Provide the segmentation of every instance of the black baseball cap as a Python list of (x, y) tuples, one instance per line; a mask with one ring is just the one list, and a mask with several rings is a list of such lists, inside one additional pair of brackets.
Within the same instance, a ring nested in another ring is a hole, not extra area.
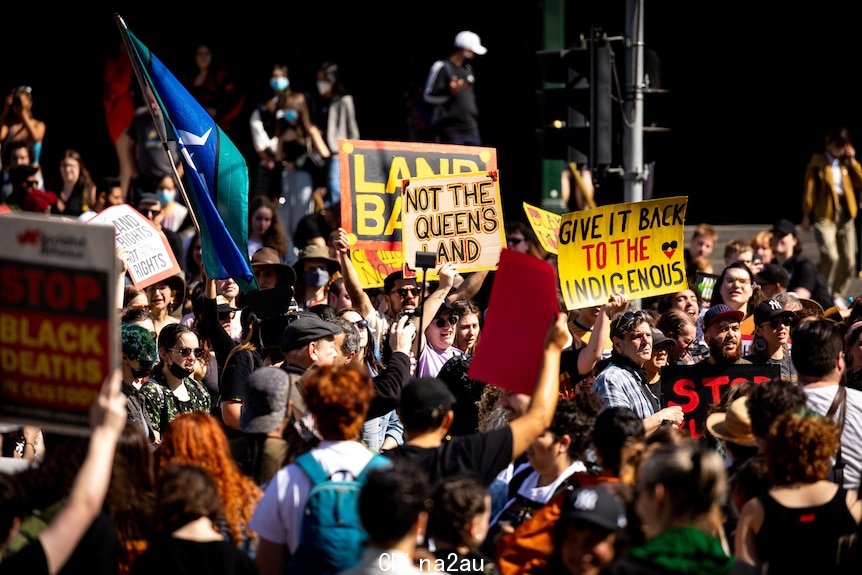
[(443, 381), (435, 377), (413, 378), (402, 390), (399, 407), (400, 416), (406, 428), (411, 429), (420, 429), (426, 426), (427, 422), (438, 419), (456, 403), (456, 399)]
[(754, 312), (754, 317), (755, 325), (759, 326), (774, 318), (784, 315), (794, 319), (796, 315), (794, 312), (784, 309), (781, 303), (774, 299), (770, 299), (759, 303)]
[(619, 531), (625, 528), (627, 524), (627, 519), (624, 505), (620, 499), (610, 492), (608, 488), (598, 485), (573, 490), (567, 494), (563, 504), (561, 515), (565, 520), (587, 523), (612, 532)]

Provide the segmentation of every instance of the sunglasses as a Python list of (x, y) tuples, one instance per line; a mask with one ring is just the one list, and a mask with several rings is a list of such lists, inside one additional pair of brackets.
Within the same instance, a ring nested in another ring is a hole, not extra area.
[(793, 322), (791, 316), (784, 315), (769, 320), (767, 323), (774, 329), (779, 329), (781, 325), (791, 326)]
[(29, 188), (36, 188), (38, 184), (39, 183), (35, 180), (25, 180), (23, 183), (24, 187)]
[(145, 209), (141, 211), (142, 214), (148, 217), (157, 215), (161, 213), (161, 209), (156, 210), (150, 209)]
[(523, 242), (526, 241), (525, 238), (512, 237), (508, 237), (506, 238), (507, 244), (509, 244), (518, 245)]
[(434, 325), (439, 328), (444, 328), (448, 322), (449, 325), (456, 325), (460, 318), (457, 314), (452, 314), (447, 318), (439, 318), (434, 321)]
[(402, 287), (397, 289), (398, 295), (403, 298), (409, 295), (413, 296), (418, 295), (420, 291), (418, 287)]
[(196, 358), (201, 358), (204, 354), (204, 350), (201, 348), (195, 348), (193, 349), (189, 347), (181, 347), (183, 348), (173, 349), (171, 350), (177, 352), (183, 357), (189, 357), (193, 352)]
[(611, 327), (611, 335), (618, 337), (623, 338), (631, 331), (633, 327), (649, 320), (649, 315), (645, 312), (641, 310), (635, 311), (627, 311), (621, 315), (614, 318)]
[(368, 323), (366, 319), (361, 319), (351, 323), (361, 329), (365, 329), (368, 327)]

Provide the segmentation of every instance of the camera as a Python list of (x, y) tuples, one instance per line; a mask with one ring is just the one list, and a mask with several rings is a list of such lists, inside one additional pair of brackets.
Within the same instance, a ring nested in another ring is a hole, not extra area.
[(693, 359), (697, 361), (709, 356), (710, 350), (708, 346), (702, 342), (700, 342), (692, 346), (690, 352)]
[(436, 252), (415, 252), (415, 264), (417, 268), (422, 268), (427, 269), (436, 267)]
[(413, 318), (417, 313), (417, 311), (414, 307), (414, 309), (404, 309), (399, 313), (399, 317), (406, 316), (409, 318)]

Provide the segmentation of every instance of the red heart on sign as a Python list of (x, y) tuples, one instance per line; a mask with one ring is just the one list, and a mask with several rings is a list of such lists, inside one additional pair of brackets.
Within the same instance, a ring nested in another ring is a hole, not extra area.
[(662, 250), (668, 259), (671, 259), (675, 252), (678, 245), (677, 241), (672, 241), (670, 242), (666, 242), (662, 244)]

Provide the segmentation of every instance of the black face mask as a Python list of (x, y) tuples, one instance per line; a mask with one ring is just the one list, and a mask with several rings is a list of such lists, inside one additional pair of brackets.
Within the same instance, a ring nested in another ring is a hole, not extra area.
[(134, 379), (141, 379), (147, 377), (151, 374), (152, 364), (148, 362), (139, 361), (140, 367), (136, 369), (136, 368), (130, 366), (131, 374)]
[(168, 369), (171, 374), (175, 377), (179, 379), (183, 379), (190, 376), (193, 372), (193, 370), (184, 368), (179, 364), (175, 362), (172, 362)]

